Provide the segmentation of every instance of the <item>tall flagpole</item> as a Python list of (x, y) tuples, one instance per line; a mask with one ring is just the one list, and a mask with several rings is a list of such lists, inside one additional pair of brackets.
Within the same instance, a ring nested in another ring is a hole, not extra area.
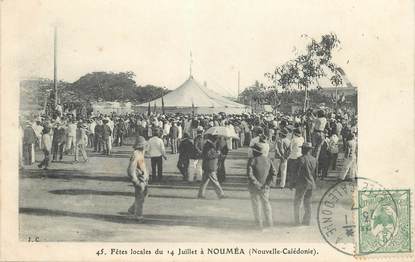
[(54, 106), (56, 109), (57, 103), (57, 98), (58, 100), (57, 91), (58, 87), (57, 72), (57, 27), (55, 24), (54, 29), (54, 91), (54, 97), (55, 97), (54, 102)]
[(240, 90), (240, 72), (238, 69), (238, 97), (237, 97), (239, 100)]
[(189, 76), (192, 77), (192, 65), (193, 61), (192, 56), (192, 51), (190, 51), (190, 63), (189, 72)]

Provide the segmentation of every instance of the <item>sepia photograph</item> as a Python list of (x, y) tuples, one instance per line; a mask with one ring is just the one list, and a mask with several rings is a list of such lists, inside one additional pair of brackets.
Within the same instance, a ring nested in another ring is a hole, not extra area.
[[(65, 38), (78, 38), (63, 26), (50, 26), (44, 30), (51, 33), (49, 54), (53, 77), (34, 76), (20, 81), (20, 114), (21, 144), (19, 203), (20, 240), (26, 240), (35, 229), (44, 241), (193, 241), (275, 240), (275, 233), (287, 235), (294, 241), (302, 237), (305, 232), (310, 233), (309, 241), (321, 241), (315, 220), (310, 217), (316, 213), (316, 201), (327, 188), (341, 180), (353, 180), (357, 174), (357, 88), (349, 79), (345, 71), (334, 60), (341, 47), (341, 40), (334, 32), (312, 38), (306, 34), (298, 35), (302, 46), (292, 52), (294, 45), (286, 52), (290, 53), (290, 60), (269, 68), (269, 72), (254, 72), (263, 75), (260, 79), (244, 79), (242, 87), (240, 79), (245, 77), (243, 71), (226, 68), (228, 74), (207, 79), (198, 77), (216, 73), (207, 71), (194, 51), (189, 50), (181, 65), (168, 74), (184, 77), (179, 85), (166, 87), (157, 84), (170, 82), (162, 73), (150, 83), (143, 83), (138, 72), (134, 72), (137, 61), (123, 66), (129, 71), (116, 71), (107, 63), (108, 71), (102, 71), (98, 61), (91, 61), (90, 70), (78, 76), (64, 68), (64, 58), (75, 50), (66, 44)], [(143, 65), (158, 68), (158, 63), (150, 58)], [(210, 231), (208, 238), (199, 238), (206, 230)], [(74, 76), (76, 81), (65, 80), (64, 76)], [(147, 234), (137, 234), (131, 225), (139, 232), (146, 230)], [(170, 54), (166, 49), (152, 51)], [(135, 46), (126, 39), (125, 45)], [(285, 210), (278, 216), (275, 210)], [(49, 226), (41, 229), (46, 220)], [(107, 59), (117, 59), (109, 54)]]
[[(13, 119), (16, 180), (17, 241), (21, 243), (103, 243), (137, 243), (134, 248), (118, 246), (94, 250), (91, 255), (121, 260), (123, 255), (166, 255), (166, 250), (151, 248), (145, 243), (210, 243), (206, 249), (184, 246), (167, 252), (170, 259), (204, 255), (256, 256), (261, 255), (295, 255), (310, 259), (319, 254), (317, 245), (326, 246), (332, 255), (354, 260), (356, 256), (391, 254), (412, 254), (411, 215), (412, 183), (384, 183), (388, 174), (368, 172), (361, 154), (381, 163), (373, 171), (391, 159), (376, 159), (376, 141), (385, 148), (391, 145), (387, 133), (398, 126), (399, 107), (384, 107), (369, 98), (385, 97), (379, 91), (368, 88), (372, 74), (381, 63), (399, 64), (398, 57), (388, 53), (389, 35), (378, 32), (375, 26), (385, 13), (396, 15), (400, 8), (383, 11), (376, 9), (371, 19), (368, 8), (376, 3), (311, 1), (281, 2), (255, 1), (52, 1), (3, 1), (2, 10), (14, 10), (7, 32), (15, 45), (10, 53), (16, 78), (15, 91), (16, 115), (5, 115)], [(414, 150), (404, 151), (413, 141), (413, 115), (408, 115), (412, 125), (409, 143), (392, 148), (389, 154), (402, 154), (402, 161), (408, 161)], [(231, 243), (274, 243), (276, 248), (245, 248)], [(394, 163), (395, 182), (406, 176), (413, 182), (413, 177), (399, 170), (410, 170)], [(395, 45), (413, 46), (413, 31), (404, 42)], [(386, 57), (374, 60), (369, 52), (384, 53)], [(414, 90), (406, 89), (399, 94), (409, 99)], [(395, 104), (414, 108), (412, 104), (395, 100)], [(409, 67), (399, 72), (411, 74)], [(409, 16), (401, 19), (403, 24), (410, 20)], [(366, 110), (377, 113), (373, 118)], [(385, 9), (389, 4), (382, 0)]]

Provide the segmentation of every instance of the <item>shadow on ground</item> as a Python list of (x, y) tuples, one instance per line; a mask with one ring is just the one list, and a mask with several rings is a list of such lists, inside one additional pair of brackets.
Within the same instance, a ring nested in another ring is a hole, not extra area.
[[(81, 195), (90, 195), (111, 196), (123, 196), (134, 197), (134, 192), (106, 191), (99, 190), (83, 189), (62, 189), (60, 190), (52, 190), (48, 193), (59, 195), (70, 195), (74, 196)], [(197, 197), (197, 191), (195, 191), (195, 196), (172, 195), (158, 194), (154, 194), (150, 192), (149, 197), (152, 198), (157, 198), (178, 199), (186, 199), (198, 201), (210, 201), (208, 200), (199, 200)], [(248, 192), (246, 196), (228, 196), (227, 199), (250, 200)], [(283, 203), (287, 202), (287, 198), (283, 198), (275, 199), (271, 198), (270, 201), (276, 203)], [(221, 201), (226, 201), (225, 199)], [(317, 202), (316, 200), (312, 202)]]
[[(94, 172), (92, 176), (90, 172), (78, 170), (56, 169), (51, 170), (33, 169), (29, 169), (27, 170), (21, 170), (20, 173), (22, 179), (51, 179), (74, 180), (88, 180), (99, 181), (122, 182), (130, 183), (130, 179), (123, 173), (117, 174), (113, 172)], [(200, 182), (196, 181), (192, 182), (183, 181), (181, 177), (176, 175), (179, 172), (171, 172), (170, 175), (164, 174), (162, 182), (150, 182), (149, 188), (179, 189), (184, 189), (195, 190), (200, 186)], [(246, 182), (242, 183), (244, 178), (236, 175), (233, 176), (229, 175), (229, 182), (225, 182), (222, 184), (223, 188), (229, 191), (246, 191)]]
[[(159, 225), (174, 226), (190, 226), (222, 229), (237, 230), (254, 231), (255, 229), (253, 221), (243, 220), (233, 218), (210, 216), (182, 216), (174, 215), (152, 214), (148, 214), (144, 216), (144, 222), (139, 222), (127, 213), (111, 214), (82, 213), (69, 211), (45, 209), (46, 208), (23, 208), (18, 209), (20, 213), (30, 215), (54, 217), (64, 217), (85, 218), (109, 222), (127, 224), (139, 224), (159, 226)], [(283, 226), (291, 226), (291, 224), (287, 224)]]

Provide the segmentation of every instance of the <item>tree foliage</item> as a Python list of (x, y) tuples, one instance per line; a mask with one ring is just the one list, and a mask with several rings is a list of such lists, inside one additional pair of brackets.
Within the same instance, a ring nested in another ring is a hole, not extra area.
[(71, 92), (72, 90), (91, 101), (96, 101), (100, 100), (107, 101), (120, 101), (145, 102), (157, 98), (169, 92), (166, 88), (154, 86), (154, 85), (137, 86), (134, 73), (130, 71), (122, 72), (117, 73), (111, 72), (94, 72), (85, 75), (71, 85)]
[(238, 102), (246, 104), (248, 104), (252, 102), (256, 102), (262, 100), (263, 97), (266, 90), (266, 87), (262, 84), (257, 81), (254, 81), (256, 82), (252, 85), (246, 88), (239, 94), (238, 98)]
[(147, 85), (143, 86), (138, 86), (136, 90), (135, 89), (136, 99), (135, 101), (140, 102), (145, 102), (153, 100), (162, 96), (166, 94), (171, 91), (163, 87), (159, 87), (152, 85)]
[[(95, 72), (89, 73), (81, 77), (76, 81), (71, 83), (60, 81), (58, 84), (58, 96), (61, 103), (72, 102), (114, 101), (129, 101), (139, 103), (145, 102), (159, 97), (169, 92), (166, 88), (152, 85), (137, 86), (135, 79), (134, 81), (135, 76), (133, 72), (128, 71), (119, 73), (109, 72)], [(38, 105), (43, 107), (46, 99), (52, 91), (54, 85), (52, 80), (45, 78), (35, 78), (37, 79), (24, 80), (20, 82), (20, 94), (21, 104)]]
[[(46, 78), (35, 78), (31, 79), (23, 80), (20, 83), (20, 104), (24, 106), (25, 105), (38, 105), (43, 107), (46, 100), (49, 96), (53, 89), (54, 85), (53, 80)], [(58, 94), (61, 101), (75, 99), (79, 98), (70, 92), (69, 93), (69, 89), (70, 83), (63, 81), (58, 81)]]
[(307, 45), (305, 53), (299, 55), (295, 58), (279, 66), (275, 67), (274, 72), (264, 74), (271, 82), (270, 88), (275, 88), (280, 87), (284, 90), (294, 89), (305, 90), (305, 108), (307, 104), (307, 94), (308, 88), (314, 85), (318, 86), (318, 79), (324, 77), (329, 77), (333, 85), (338, 86), (342, 84), (342, 79), (341, 72), (338, 68), (332, 61), (332, 56), (333, 50), (339, 46), (340, 41), (335, 34), (332, 33), (323, 35), (319, 41), (312, 39)]
[[(293, 89), (294, 90), (285, 90), (282, 92), (278, 92), (278, 90), (274, 88), (268, 88), (264, 85), (255, 80), (254, 84), (244, 89), (244, 91), (239, 95), (238, 100), (241, 103), (248, 105), (268, 105), (272, 106), (275, 111), (283, 104), (292, 104), (301, 105), (306, 91)], [(327, 105), (333, 103), (331, 97), (325, 94), (319, 90), (310, 90), (308, 93), (309, 98), (313, 105), (317, 105), (323, 103)]]
[(83, 97), (91, 101), (103, 100), (106, 101), (118, 101), (123, 100), (127, 98), (133, 99), (135, 96), (136, 83), (134, 79), (135, 76), (133, 72), (122, 72), (118, 73), (110, 72), (93, 72), (85, 75), (80, 78), (72, 84), (70, 89), (81, 95)]

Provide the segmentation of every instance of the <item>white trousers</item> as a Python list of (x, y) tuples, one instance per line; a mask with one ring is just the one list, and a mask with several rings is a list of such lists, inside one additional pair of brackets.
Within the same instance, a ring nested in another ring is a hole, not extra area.
[(201, 181), (202, 179), (202, 160), (200, 159), (195, 159), (197, 160), (192, 159), (190, 165), (189, 164), (188, 176), (188, 180), (189, 182), (196, 181)]
[(344, 170), (340, 175), (340, 179), (344, 180), (348, 173), (350, 178), (355, 178), (356, 176), (357, 171), (357, 167), (356, 158), (346, 158), (345, 161), (344, 166)]

